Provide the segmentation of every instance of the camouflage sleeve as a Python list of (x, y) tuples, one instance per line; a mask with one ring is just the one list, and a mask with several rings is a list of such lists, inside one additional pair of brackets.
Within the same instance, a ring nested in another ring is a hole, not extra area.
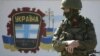
[(87, 33), (86, 32), (87, 36), (86, 39), (82, 41), (79, 41), (79, 46), (80, 44), (79, 48), (81, 49), (90, 50), (94, 50), (95, 46), (96, 48), (97, 41), (95, 32), (94, 27), (92, 23), (89, 23)]
[(60, 52), (64, 50), (65, 46), (65, 44), (63, 44), (61, 40), (60, 41), (59, 37), (62, 31), (59, 27), (56, 32), (55, 31), (54, 36), (52, 40), (53, 46), (54, 49), (58, 52)]
[(65, 43), (62, 43), (62, 42), (59, 38), (62, 33), (61, 24), (60, 27), (58, 27), (54, 34), (54, 36), (52, 40), (54, 49), (58, 52), (60, 52), (64, 50), (65, 48)]
[(64, 50), (66, 45), (65, 43), (62, 43), (62, 41), (54, 41), (53, 44), (54, 49), (58, 52), (60, 52)]

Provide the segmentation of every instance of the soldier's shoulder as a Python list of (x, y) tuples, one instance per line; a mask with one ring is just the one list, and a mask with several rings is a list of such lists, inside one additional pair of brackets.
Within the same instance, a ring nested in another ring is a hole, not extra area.
[(94, 27), (93, 23), (92, 23), (91, 19), (86, 17), (80, 16), (82, 22), (84, 22), (88, 28), (89, 27), (91, 29), (95, 28)]
[(86, 17), (80, 16), (82, 22), (86, 22), (84, 23), (90, 26), (94, 25), (93, 24), (91, 20), (92, 19), (90, 19)]
[(85, 21), (88, 26), (93, 26), (93, 24), (91, 20), (92, 19), (86, 18), (85, 17)]
[(85, 17), (86, 26), (87, 24), (88, 29), (93, 30), (94, 30), (94, 26), (91, 20), (92, 19), (86, 18)]

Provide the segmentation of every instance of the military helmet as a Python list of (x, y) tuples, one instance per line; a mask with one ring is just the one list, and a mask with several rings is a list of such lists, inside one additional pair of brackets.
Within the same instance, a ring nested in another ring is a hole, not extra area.
[(69, 8), (81, 10), (82, 6), (81, 0), (62, 0), (61, 3), (61, 5), (62, 3), (61, 8), (66, 7), (64, 8)]

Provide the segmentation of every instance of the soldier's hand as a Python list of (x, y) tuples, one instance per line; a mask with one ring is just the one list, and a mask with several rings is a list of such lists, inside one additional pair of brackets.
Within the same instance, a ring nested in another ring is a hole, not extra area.
[(79, 45), (79, 44), (78, 40), (76, 40), (71, 43), (67, 45), (69, 46), (65, 47), (65, 48), (68, 53), (72, 54), (74, 50), (75, 47), (76, 49)]
[(73, 54), (74, 48), (73, 46), (67, 46), (69, 47), (65, 47), (66, 51), (71, 54)]
[(78, 40), (73, 41), (71, 44), (68, 45), (71, 46), (74, 48), (76, 48), (80, 45), (79, 44)]

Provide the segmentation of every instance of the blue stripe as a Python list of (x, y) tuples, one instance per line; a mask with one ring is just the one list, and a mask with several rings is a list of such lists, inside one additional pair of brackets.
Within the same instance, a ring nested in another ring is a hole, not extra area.
[(29, 32), (34, 34), (38, 33), (38, 30), (30, 30)]
[(26, 24), (24, 26), (24, 38), (28, 38), (29, 32), (29, 26), (30, 25)]
[[(29, 32), (35, 34), (33, 33), (38, 33), (38, 29), (36, 30), (29, 30)], [(16, 30), (16, 33), (24, 33), (24, 30)]]
[(12, 37), (7, 36), (3, 35), (2, 38), (4, 43), (9, 44), (14, 44), (14, 38)]
[(53, 28), (46, 28), (46, 31), (49, 32), (53, 32)]
[(48, 44), (52, 43), (52, 40), (53, 36), (48, 36), (43, 38), (42, 37), (41, 42), (42, 42), (46, 44)]

